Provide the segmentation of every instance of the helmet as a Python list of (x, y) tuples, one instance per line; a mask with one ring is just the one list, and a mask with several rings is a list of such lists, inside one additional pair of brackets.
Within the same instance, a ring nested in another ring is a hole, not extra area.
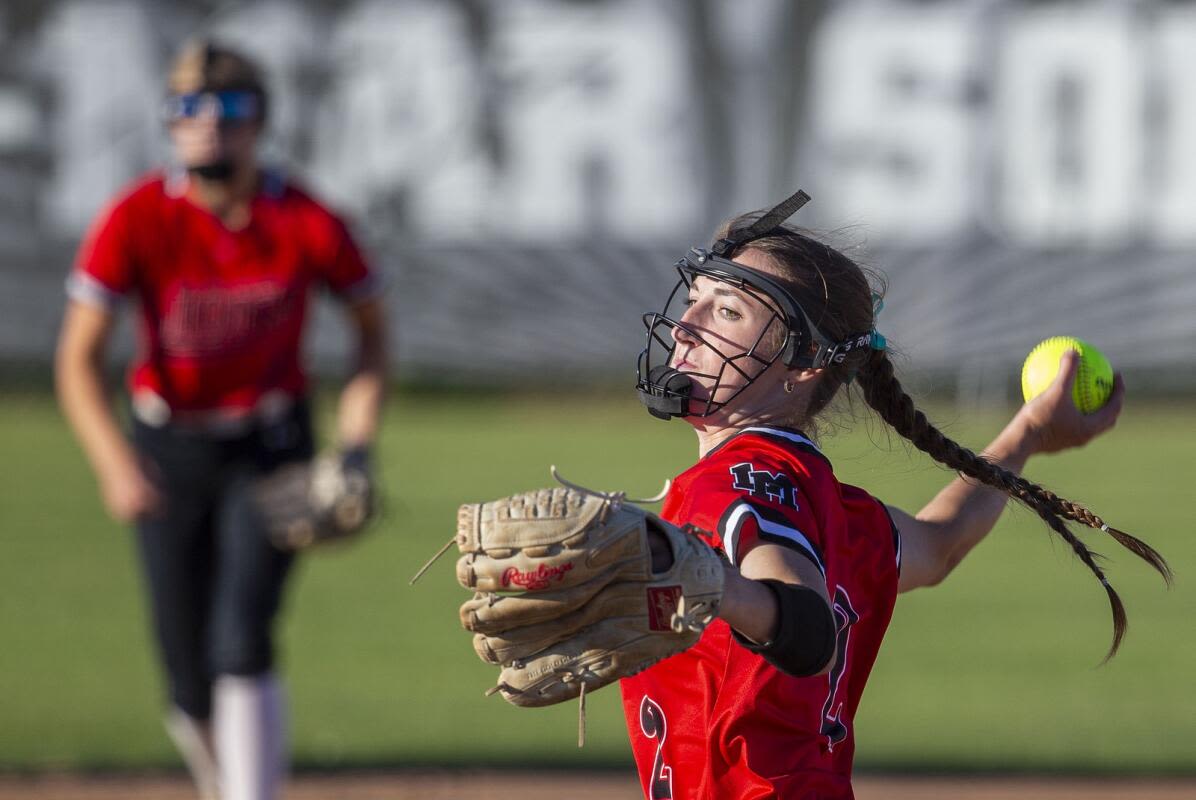
[[(746, 228), (717, 241), (710, 250), (693, 248), (675, 265), (680, 277), (661, 312), (645, 314), (643, 318), (647, 331), (647, 342), (637, 362), (637, 393), (651, 415), (664, 419), (689, 416), (705, 417), (720, 410), (777, 360), (790, 367), (817, 369), (843, 360), (847, 353), (871, 344), (871, 331), (853, 335), (836, 343), (820, 331), (811, 321), (794, 295), (774, 276), (730, 260), (735, 251), (753, 241), (770, 236), (799, 234), (777, 226), (810, 200), (809, 194), (799, 190)], [(772, 310), (772, 317), (746, 352), (728, 355), (696, 330), (670, 315), (675, 301), (684, 296), (694, 279), (700, 276), (728, 284), (748, 294)], [(722, 362), (716, 374), (683, 373), (669, 366), (677, 343), (672, 331), (679, 329), (718, 355)], [(695, 413), (689, 410), (693, 376), (714, 382), (703, 408)], [(782, 346), (773, 353), (760, 352), (767, 331), (779, 320), (785, 334)], [(716, 396), (729, 369), (746, 379), (734, 393), (718, 402)]]

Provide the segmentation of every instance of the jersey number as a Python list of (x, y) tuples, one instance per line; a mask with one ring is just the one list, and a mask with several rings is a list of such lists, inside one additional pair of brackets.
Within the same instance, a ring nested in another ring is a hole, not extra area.
[(829, 676), (829, 692), (822, 711), (821, 733), (827, 737), (827, 751), (833, 751), (834, 747), (845, 739), (848, 733), (846, 724), (841, 720), (843, 700), (838, 698), (841, 682), (847, 663), (851, 627), (859, 620), (859, 616), (852, 606), (849, 596), (842, 586), (836, 586), (833, 611), (837, 626), (836, 645), (836, 664)]
[(666, 736), (666, 719), (663, 711), (658, 704), (645, 695), (642, 701), (639, 715), (642, 733), (649, 739), (659, 739), (648, 787), (648, 797), (652, 800), (668, 800), (673, 797), (671, 781), (671, 767), (665, 765), (663, 759), (663, 748)]

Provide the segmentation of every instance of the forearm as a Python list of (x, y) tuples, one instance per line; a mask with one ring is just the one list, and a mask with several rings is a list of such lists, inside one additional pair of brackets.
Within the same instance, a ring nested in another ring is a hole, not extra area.
[[(746, 576), (736, 567), (724, 561), (724, 588), (717, 615), (737, 631), (751, 640), (759, 643), (768, 642), (776, 631), (779, 612), (774, 594), (763, 584), (756, 580), (760, 575)], [(766, 547), (763, 554), (756, 553), (751, 566), (755, 572), (768, 573), (768, 577), (783, 577), (795, 582), (801, 579), (786, 569), (781, 557), (767, 558), (770, 547)], [(652, 570), (656, 573), (664, 572), (671, 566), (673, 555), (663, 535), (650, 531), (648, 536), (652, 557)]]
[(341, 393), (338, 406), (337, 433), (338, 444), (343, 448), (369, 447), (375, 440), (379, 425), (387, 378), (387, 335), (383, 308), (379, 299), (372, 299), (350, 307), (347, 312), (355, 330), (357, 350), (356, 368)]
[(133, 450), (119, 426), (105, 387), (98, 354), (59, 353), (56, 362), (56, 391), (60, 407), (96, 475), (102, 475), (118, 462), (125, 464), (135, 461)]
[[(1003, 491), (983, 484), (973, 478), (957, 477), (916, 514), (916, 520), (927, 525), (944, 562), (944, 573), (950, 570), (993, 529), (1010, 496)], [(986, 460), (1012, 473), (1020, 473), (1035, 450), (1032, 433), (1020, 419), (1016, 418), (980, 453)]]
[[(765, 545), (754, 550), (745, 559), (742, 573), (729, 565), (725, 567), (724, 592), (718, 615), (746, 640), (740, 642), (786, 673), (799, 676), (824, 674), (833, 668), (836, 658), (834, 647), (834, 624), (825, 593), (825, 584), (812, 563), (775, 545)], [(762, 551), (761, 558), (752, 559), (752, 555)]]
[(771, 591), (763, 584), (756, 580), (746, 578), (734, 567), (727, 565), (723, 597), (717, 614), (740, 634), (757, 643), (763, 643), (771, 640), (776, 630), (778, 611), (776, 601)]
[(382, 369), (363, 369), (354, 374), (341, 392), (338, 405), (337, 441), (343, 448), (369, 447), (375, 439), (379, 425), (386, 384), (385, 374)]

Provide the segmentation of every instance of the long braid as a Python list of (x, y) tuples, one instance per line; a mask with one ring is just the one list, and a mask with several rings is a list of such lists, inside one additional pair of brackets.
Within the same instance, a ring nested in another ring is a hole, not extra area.
[(1172, 584), (1173, 572), (1163, 557), (1148, 544), (1125, 532), (1108, 525), (1102, 518), (1080, 504), (1060, 497), (1049, 490), (1018, 476), (1018, 479), (1026, 491), (1037, 494), (1057, 515), (1106, 533), (1118, 543), (1148, 563), (1161, 574), (1168, 586)]
[[(904, 391), (884, 350), (851, 352), (845, 359), (828, 364), (802, 412), (801, 425), (810, 426), (843, 386), (857, 377), (866, 401), (890, 427), (929, 456), (964, 476), (998, 489), (1034, 511), (1069, 547), (1105, 588), (1112, 609), (1114, 637), (1107, 659), (1117, 651), (1127, 626), (1124, 606), (1097, 561), (1099, 557), (1074, 535), (1065, 523), (1073, 521), (1108, 534), (1113, 540), (1153, 566), (1170, 586), (1172, 575), (1167, 563), (1153, 548), (1133, 536), (1107, 525), (1101, 518), (1079, 504), (1069, 501), (959, 445), (933, 426)], [(811, 317), (812, 324), (833, 341), (841, 341), (857, 332), (876, 328), (875, 299), (884, 294), (884, 277), (859, 265), (844, 254), (800, 230), (782, 227), (766, 238), (754, 240), (747, 246), (768, 255), (783, 281)], [(760, 215), (748, 213), (731, 221), (720, 230), (717, 239), (752, 224)]]
[(1002, 468), (953, 441), (932, 425), (904, 390), (895, 375), (892, 364), (884, 351), (874, 351), (860, 371), (859, 380), (866, 401), (894, 430), (937, 461), (967, 476), (1005, 492), (1038, 514), (1070, 547), (1080, 560), (1100, 581), (1109, 598), (1113, 619), (1113, 641), (1105, 660), (1115, 654), (1122, 640), (1127, 624), (1124, 606), (1096, 560), (1097, 556), (1067, 528), (1064, 520), (1072, 520), (1109, 533), (1115, 540), (1158, 570), (1170, 585), (1171, 571), (1161, 556), (1149, 546), (1129, 534), (1109, 527), (1097, 516), (1078, 504), (1068, 501), (1012, 472)]

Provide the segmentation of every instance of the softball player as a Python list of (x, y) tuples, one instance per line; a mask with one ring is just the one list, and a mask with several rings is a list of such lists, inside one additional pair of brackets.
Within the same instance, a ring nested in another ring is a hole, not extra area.
[[(269, 102), (259, 71), (246, 57), (211, 42), (184, 47), (169, 75), (166, 117), (178, 166), (142, 177), (120, 194), (98, 217), (80, 248), (68, 285), (69, 300), (60, 337), (56, 368), (59, 401), (95, 472), (104, 504), (113, 517), (136, 525), (160, 656), (166, 673), (171, 707), (166, 723), (205, 797), (275, 798), (285, 773), (283, 701), (274, 674), (273, 625), (293, 556), (269, 545), (247, 491), (258, 477), (280, 465), (312, 457), (313, 437), (300, 351), (311, 289), (325, 286), (345, 301), (357, 339), (356, 369), (340, 396), (337, 436), (341, 447), (363, 461), (376, 432), (384, 379), (384, 328), (377, 283), (341, 221), (282, 175), (259, 167), (255, 150)], [(130, 296), (137, 300), (140, 348), (127, 376), (133, 414), (131, 438), (122, 433), (104, 392), (102, 369), (110, 333), (121, 301)]]
[[(942, 435), (915, 407), (894, 376), (883, 338), (875, 330), (874, 296), (864, 272), (844, 255), (781, 223), (809, 197), (799, 193), (763, 216), (742, 216), (723, 228), (712, 250), (693, 250), (677, 266), (682, 277), (663, 313), (646, 315), (648, 346), (641, 355), (639, 391), (654, 416), (683, 418), (696, 429), (701, 460), (674, 481), (660, 515), (671, 523), (691, 525), (729, 561), (722, 607), (695, 646), (621, 682), (627, 726), (646, 798), (850, 798), (855, 712), (899, 593), (939, 583), (992, 528), (1011, 493), (1043, 516), (1105, 585), (1115, 609), (1115, 648), (1124, 624), (1119, 602), (1087, 549), (1062, 524), (1066, 518), (1101, 528), (1100, 518), (1017, 477), (1030, 455), (1081, 446), (1115, 424), (1125, 393), (1119, 376), (1109, 405), (1089, 416), (1080, 415), (1069, 399), (1077, 363), (1070, 357), (1049, 391), (1024, 406), (979, 457)], [(962, 474), (915, 515), (885, 505), (862, 489), (839, 482), (815, 440), (818, 419), (838, 392), (853, 382), (888, 425), (934, 458)], [(1152, 549), (1121, 532), (1112, 533), (1168, 576), (1166, 565)]]

